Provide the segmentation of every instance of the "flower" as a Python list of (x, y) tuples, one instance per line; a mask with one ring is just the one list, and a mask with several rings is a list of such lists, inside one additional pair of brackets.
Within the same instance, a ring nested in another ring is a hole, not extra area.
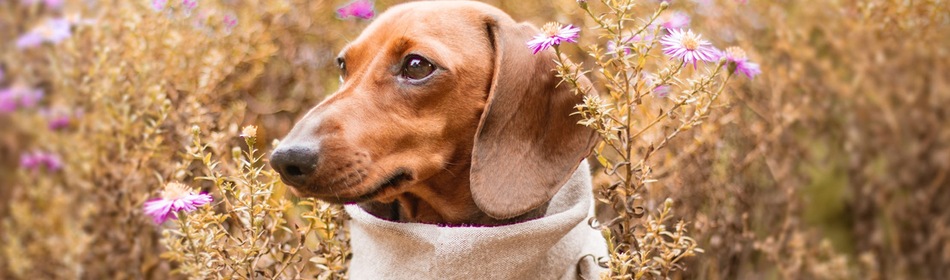
[(675, 12), (665, 14), (660, 25), (664, 28), (669, 30), (672, 29), (680, 29), (686, 27), (690, 22), (690, 17), (684, 12), (677, 11)]
[(657, 85), (658, 82), (660, 82), (659, 78), (655, 75), (647, 72), (643, 72), (641, 77), (644, 81), (644, 85), (652, 90), (652, 93), (658, 98), (667, 98), (672, 91), (672, 86), (665, 84), (661, 84)]
[(246, 137), (244, 138), (252, 137), (256, 137), (257, 135), (257, 127), (253, 125), (247, 125), (249, 126), (245, 126), (242, 130), (241, 137)]
[(671, 91), (671, 86), (667, 85), (659, 85), (661, 86), (656, 86), (653, 90), (654, 95), (659, 98), (664, 98), (668, 97)]
[(56, 107), (58, 108), (46, 109), (41, 109), (39, 114), (47, 119), (48, 123), (48, 128), (51, 130), (59, 130), (64, 129), (68, 127), (73, 124), (73, 120), (82, 116), (83, 112), (81, 111), (71, 112), (67, 109), (62, 107)]
[(63, 168), (63, 164), (59, 156), (55, 154), (46, 152), (34, 151), (35, 152), (22, 154), (20, 160), (20, 166), (25, 169), (37, 171), (44, 167), (48, 171), (57, 171)]
[(9, 113), (15, 111), (18, 107), (18, 101), (15, 96), (11, 95), (9, 90), (0, 90), (0, 113)]
[[(42, 0), (43, 4), (50, 9), (59, 9), (63, 6), (64, 0)], [(39, 2), (41, 2), (37, 0), (21, 0), (20, 3), (27, 6), (35, 4)]]
[(697, 66), (697, 62), (702, 61), (710, 62), (716, 60), (718, 51), (707, 41), (702, 39), (700, 35), (694, 33), (690, 30), (684, 31), (681, 29), (672, 29), (668, 35), (663, 36), (660, 40), (664, 53), (674, 58), (682, 59), (684, 64), (693, 64), (695, 69)]
[(574, 25), (562, 26), (560, 23), (553, 22), (545, 24), (542, 28), (542, 33), (535, 36), (533, 40), (527, 42), (528, 48), (532, 49), (534, 54), (547, 49), (553, 46), (557, 46), (562, 42), (575, 42), (579, 37), (580, 28), (572, 26)]
[(17, 38), (16, 44), (16, 48), (21, 49), (25, 49), (32, 48), (38, 46), (43, 43), (44, 40), (41, 35), (30, 32), (27, 33)]
[(0, 113), (9, 113), (21, 108), (31, 108), (36, 106), (41, 98), (44, 96), (44, 92), (40, 89), (33, 89), (20, 86), (14, 86), (6, 89), (0, 89)]
[(227, 32), (231, 32), (232, 29), (237, 25), (238, 21), (237, 22), (237, 17), (232, 15), (225, 15), (223, 21)]
[(738, 47), (733, 46), (720, 53), (720, 58), (725, 59), (728, 64), (728, 68), (731, 74), (738, 71), (746, 76), (750, 79), (752, 79), (757, 75), (762, 73), (758, 64), (749, 61), (745, 52), (745, 51)]
[(167, 4), (167, 0), (151, 0), (151, 5), (150, 5), (154, 11), (158, 12), (164, 10)]
[(198, 0), (182, 0), (182, 6), (185, 8), (186, 12), (189, 12), (194, 9), (197, 5)]
[(45, 22), (19, 37), (16, 42), (16, 47), (19, 49), (24, 49), (36, 47), (44, 42), (49, 42), (55, 44), (67, 39), (72, 35), (71, 31), (72, 23), (68, 18), (55, 18), (46, 20)]
[(43, 1), (46, 6), (51, 9), (58, 9), (62, 8), (63, 4), (64, 4), (64, 0), (45, 0)]
[(192, 188), (183, 184), (175, 182), (167, 183), (162, 193), (162, 197), (145, 202), (144, 207), (145, 213), (151, 216), (156, 224), (160, 224), (166, 221), (169, 217), (174, 218), (176, 217), (170, 213), (180, 211), (190, 212), (197, 209), (197, 207), (210, 203), (213, 197), (205, 193), (195, 194)]
[(339, 7), (336, 12), (339, 18), (344, 19), (350, 17), (355, 17), (363, 19), (368, 19), (372, 18), (375, 14), (374, 7), (374, 2), (367, 0), (356, 0)]

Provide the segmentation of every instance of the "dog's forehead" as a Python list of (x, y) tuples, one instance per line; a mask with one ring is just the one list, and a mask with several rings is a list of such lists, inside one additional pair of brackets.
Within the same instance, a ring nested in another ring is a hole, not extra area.
[(506, 15), (498, 9), (483, 3), (471, 1), (424, 1), (406, 3), (394, 6), (383, 13), (361, 33), (359, 37), (346, 47), (342, 53), (355, 49), (375, 49), (395, 40), (409, 40), (435, 42), (440, 42), (448, 46), (464, 47), (471, 44), (473, 39), (487, 36), (484, 27), (488, 16)]

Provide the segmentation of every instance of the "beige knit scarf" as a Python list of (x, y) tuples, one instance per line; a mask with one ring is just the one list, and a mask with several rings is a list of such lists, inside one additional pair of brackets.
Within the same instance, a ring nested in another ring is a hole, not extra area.
[(352, 218), (350, 226), (353, 257), (350, 264), (349, 274), (351, 279), (577, 279), (599, 279), (599, 274), (605, 270), (596, 264), (596, 259), (607, 256), (606, 243), (600, 232), (590, 227), (587, 221), (593, 214), (593, 199), (589, 166), (585, 159), (571, 178), (552, 199), (544, 217), (516, 224), (494, 227), (443, 227), (427, 224), (393, 222), (377, 218), (355, 205), (346, 205), (346, 210)]

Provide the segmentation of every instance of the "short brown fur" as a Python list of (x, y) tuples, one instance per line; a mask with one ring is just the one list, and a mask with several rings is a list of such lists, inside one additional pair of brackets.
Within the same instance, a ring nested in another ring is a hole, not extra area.
[[(346, 64), (345, 80), (339, 91), (323, 101), (301, 119), (278, 147), (301, 145), (319, 150), (319, 161), (306, 183), (293, 186), (298, 194), (340, 203), (358, 203), (376, 216), (401, 221), (454, 225), (469, 224), (490, 225), (505, 224), (533, 218), (543, 214), (544, 206), (588, 154), (597, 137), (593, 131), (577, 124), (579, 118), (570, 115), (583, 98), (573, 94), (566, 85), (559, 87), (553, 71), (554, 52), (548, 51), (533, 55), (525, 44), (538, 30), (530, 25), (517, 23), (502, 11), (482, 3), (463, 1), (417, 2), (395, 6), (383, 14), (340, 54)], [(404, 59), (409, 54), (421, 55), (434, 63), (439, 69), (422, 83), (411, 84), (398, 76)]]

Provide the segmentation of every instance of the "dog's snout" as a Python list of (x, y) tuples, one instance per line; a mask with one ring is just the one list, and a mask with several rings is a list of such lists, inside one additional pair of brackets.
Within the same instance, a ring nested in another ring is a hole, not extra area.
[(291, 147), (279, 148), (272, 153), (270, 161), (272, 166), (281, 176), (287, 182), (296, 186), (302, 186), (307, 184), (308, 180), (313, 174), (317, 168), (318, 154), (316, 150), (308, 147), (292, 146)]

